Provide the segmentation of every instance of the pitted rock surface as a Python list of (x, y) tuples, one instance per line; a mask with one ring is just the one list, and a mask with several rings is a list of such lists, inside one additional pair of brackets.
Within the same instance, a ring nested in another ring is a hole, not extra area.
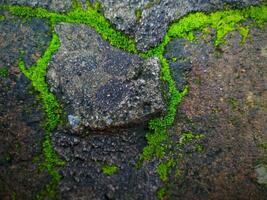
[[(149, 162), (145, 162), (140, 169), (136, 170), (136, 163), (146, 143), (144, 135), (146, 131), (142, 126), (125, 130), (121, 130), (114, 133), (103, 132), (100, 134), (91, 134), (86, 137), (80, 137), (65, 130), (60, 130), (52, 135), (55, 148), (58, 154), (64, 158), (67, 162), (66, 166), (60, 168), (60, 171), (63, 176), (59, 186), (61, 199), (98, 199), (100, 200), (113, 199), (124, 200), (122, 199), (140, 200), (145, 199), (156, 200), (156, 192), (161, 183), (154, 169), (158, 165), (158, 161)], [(114, 165), (118, 167), (119, 171), (111, 176), (105, 175), (102, 171), (103, 165)]]
[[(240, 8), (246, 6), (259, 4), (260, 2), (264, 2), (264, 0), (192, 0), (185, 0), (181, 1), (173, 0), (166, 0), (162, 1), (158, 0), (144, 0), (140, 1), (136, 0), (135, 1), (129, 0), (99, 0), (102, 4), (103, 10), (105, 17), (115, 24), (117, 28), (124, 31), (128, 34), (132, 35), (135, 39), (137, 43), (137, 47), (141, 50), (146, 50), (154, 46), (159, 43), (165, 34), (169, 23), (182, 17), (191, 12), (200, 11), (208, 12), (213, 11), (227, 7), (236, 8)], [(136, 14), (138, 10), (142, 12), (139, 20)]]
[(72, 4), (72, 0), (0, 0), (0, 3), (3, 4), (20, 5), (35, 7), (40, 7), (51, 10), (56, 11), (63, 12), (67, 11), (71, 8)]
[(27, 20), (23, 20), (17, 17), (13, 17), (6, 15), (6, 19), (0, 22), (0, 66), (10, 67), (18, 65), (18, 61), (21, 57), (25, 62), (27, 67), (33, 65), (40, 56), (41, 56), (48, 46), (49, 42), (51, 39), (51, 32), (48, 21), (36, 18), (32, 18)]
[(61, 39), (61, 46), (59, 50), (55, 55), (49, 65), (49, 69), (47, 75), (47, 79), (51, 89), (66, 105), (68, 115), (73, 116), (80, 119), (80, 125), (88, 127), (92, 129), (101, 129), (124, 126), (137, 123), (142, 122), (152, 116), (157, 115), (163, 112), (165, 107), (161, 92), (161, 84), (159, 75), (160, 69), (160, 64), (158, 59), (154, 58), (146, 60), (141, 59), (139, 56), (127, 53), (113, 47), (101, 38), (99, 34), (89, 27), (62, 23), (56, 26), (56, 31)]

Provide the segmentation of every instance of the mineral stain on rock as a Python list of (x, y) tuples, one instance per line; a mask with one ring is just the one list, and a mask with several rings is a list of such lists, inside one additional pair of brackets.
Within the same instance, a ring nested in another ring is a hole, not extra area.
[(49, 64), (49, 69), (47, 75), (47, 79), (52, 91), (56, 93), (61, 100), (65, 103), (68, 114), (78, 116), (81, 120), (80, 125), (93, 129), (105, 129), (117, 127), (123, 127), (145, 121), (150, 117), (159, 115), (164, 112), (165, 106), (161, 91), (160, 70), (160, 64), (158, 59), (152, 58), (145, 60), (138, 56), (133, 54), (127, 53), (113, 47), (103, 40), (98, 33), (88, 27), (62, 23), (56, 26), (56, 30), (59, 35), (61, 42), (61, 47)]

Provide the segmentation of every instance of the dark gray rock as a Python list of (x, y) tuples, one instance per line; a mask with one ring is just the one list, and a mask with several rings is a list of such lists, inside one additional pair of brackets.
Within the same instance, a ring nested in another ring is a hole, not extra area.
[(10, 199), (14, 198), (21, 199), (34, 199), (35, 195), (44, 188), (49, 181), (49, 176), (47, 172), (40, 172), (38, 163), (32, 161), (37, 158), (41, 158), (42, 150), (42, 143), (45, 133), (40, 124), (44, 117), (42, 109), (42, 105), (39, 104), (36, 96), (39, 95), (34, 92), (30, 82), (19, 70), (17, 67), (8, 67), (8, 75), (5, 77), (0, 76), (0, 199)]
[(72, 115), (81, 119), (80, 124), (93, 129), (101, 129), (124, 126), (145, 121), (150, 117), (162, 113), (165, 107), (161, 93), (161, 85), (159, 76), (160, 66), (158, 59), (154, 59), (142, 60), (139, 56), (127, 53), (113, 47), (101, 38), (100, 35), (90, 28), (85, 26), (73, 25), (62, 23), (56, 26), (56, 31), (59, 35), (61, 42), (61, 46), (59, 50), (55, 55), (49, 65), (49, 69), (47, 75), (47, 79), (52, 91), (56, 93), (61, 100), (66, 104), (66, 108), (68, 115)]
[[(143, 149), (146, 144), (145, 137), (145, 130), (142, 126), (128, 130), (120, 130), (115, 133), (101, 132), (101, 134), (91, 134), (86, 137), (81, 137), (74, 135), (69, 131), (59, 131), (52, 135), (55, 148), (59, 155), (63, 157), (67, 162), (66, 166), (59, 168), (63, 177), (60, 183), (59, 188), (62, 199), (97, 199), (101, 200), (112, 199), (126, 199), (137, 200), (148, 199), (155, 200), (157, 188), (161, 185), (155, 169), (157, 162), (145, 162), (139, 170), (135, 166)], [(118, 167), (118, 172), (110, 176), (107, 175), (102, 172), (102, 167), (108, 164)]]
[(21, 18), (7, 16), (5, 20), (0, 21), (0, 66), (7, 67), (13, 66), (17, 65), (19, 59), (23, 58), (27, 66), (33, 65), (43, 53), (46, 49), (51, 39), (51, 31), (49, 25), (49, 23), (45, 20), (33, 18), (25, 20), (19, 19)]
[(71, 8), (72, 2), (72, 0), (29, 0), (0, 0), (0, 4), (7, 4), (18, 5), (22, 5), (36, 7), (42, 7), (50, 10), (63, 12), (67, 11)]

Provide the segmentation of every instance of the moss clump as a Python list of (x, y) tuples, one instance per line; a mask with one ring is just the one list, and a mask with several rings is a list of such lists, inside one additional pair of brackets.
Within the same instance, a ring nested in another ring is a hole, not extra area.
[(9, 73), (7, 68), (5, 67), (1, 67), (0, 70), (0, 77), (7, 77)]
[(227, 102), (229, 106), (231, 109), (232, 110), (234, 111), (238, 109), (239, 103), (237, 99), (233, 97), (231, 97), (227, 99)]
[(109, 176), (114, 174), (118, 172), (118, 170), (119, 170), (117, 166), (113, 165), (105, 165), (102, 167), (102, 171), (104, 174)]
[(165, 182), (168, 180), (168, 177), (170, 169), (174, 167), (175, 165), (175, 163), (173, 159), (171, 159), (165, 162), (160, 163), (157, 168), (157, 172), (159, 175), (161, 180)]
[(157, 196), (159, 200), (163, 200), (165, 196), (167, 191), (166, 192), (166, 188), (163, 187), (161, 188), (157, 191)]
[(138, 7), (135, 11), (136, 21), (140, 22), (139, 21), (141, 20), (142, 14), (142, 10), (139, 8)]
[(191, 41), (195, 39), (194, 31), (201, 31), (205, 32), (207, 29), (209, 27), (216, 30), (216, 37), (214, 41), (215, 45), (217, 46), (224, 42), (225, 36), (230, 32), (234, 30), (239, 30), (244, 39), (247, 37), (249, 32), (249, 27), (242, 27), (241, 24), (246, 21), (251, 20), (254, 24), (259, 25), (267, 21), (267, 6), (264, 5), (260, 6), (253, 6), (239, 10), (234, 10), (218, 11), (213, 13), (207, 14), (199, 12), (190, 14), (184, 17), (178, 21), (173, 23), (169, 28), (161, 43), (156, 47), (148, 51), (147, 56), (160, 55), (164, 52), (165, 46), (169, 43), (172, 38), (185, 38)]
[(5, 20), (5, 16), (1, 15), (0, 16), (0, 21), (4, 21)]

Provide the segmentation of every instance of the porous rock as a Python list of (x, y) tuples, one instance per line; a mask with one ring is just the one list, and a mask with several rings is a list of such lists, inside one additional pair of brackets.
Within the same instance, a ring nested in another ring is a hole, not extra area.
[(79, 118), (80, 125), (88, 127), (92, 129), (101, 129), (125, 126), (145, 121), (149, 117), (162, 113), (165, 107), (160, 88), (161, 86), (159, 74), (160, 70), (160, 64), (158, 59), (154, 58), (143, 60), (139, 56), (122, 51), (113, 47), (101, 38), (101, 36), (92, 29), (86, 26), (74, 25), (62, 23), (56, 26), (56, 31), (61, 39), (61, 46), (59, 50), (55, 55), (49, 65), (49, 69), (47, 75), (48, 82), (51, 87), (51, 91), (56, 93), (61, 100), (65, 103), (68, 116)]

